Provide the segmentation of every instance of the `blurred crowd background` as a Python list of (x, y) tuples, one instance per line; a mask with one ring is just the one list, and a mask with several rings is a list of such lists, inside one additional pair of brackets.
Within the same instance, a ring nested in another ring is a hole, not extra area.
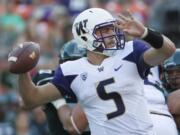
[(32, 76), (39, 69), (45, 69), (49, 68), (53, 69), (58, 63), (58, 53), (64, 43), (71, 39), (72, 39), (71, 26), (75, 16), (82, 11), (91, 7), (100, 7), (108, 10), (116, 15), (126, 9), (130, 10), (135, 18), (143, 22), (144, 24), (161, 32), (175, 42), (177, 47), (180, 47), (180, 0), (0, 0), (0, 82), (0, 135), (49, 135), (45, 115), (40, 107), (28, 112), (19, 107), (19, 100), (17, 84), (17, 76), (9, 73), (7, 59), (9, 51), (19, 43), (26, 41), (31, 41), (39, 43), (41, 48), (41, 55), (37, 68), (31, 71)]

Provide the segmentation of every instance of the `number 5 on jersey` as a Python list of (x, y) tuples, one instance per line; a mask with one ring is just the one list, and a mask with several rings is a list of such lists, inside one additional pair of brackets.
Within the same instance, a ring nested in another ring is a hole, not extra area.
[(114, 80), (113, 78), (109, 78), (111, 79), (104, 80), (100, 82), (99, 83), (97, 87), (97, 93), (99, 97), (103, 100), (110, 100), (110, 99), (114, 100), (114, 102), (117, 108), (118, 109), (114, 112), (107, 114), (107, 118), (110, 119), (111, 119), (118, 116), (123, 114), (125, 112), (125, 108), (121, 95), (117, 92), (113, 92), (107, 93), (105, 89), (105, 86), (116, 82)]

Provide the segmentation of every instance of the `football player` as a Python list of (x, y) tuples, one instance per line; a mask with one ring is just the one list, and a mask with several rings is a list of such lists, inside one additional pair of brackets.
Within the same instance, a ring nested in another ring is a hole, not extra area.
[[(87, 56), (74, 61), (69, 61), (64, 63), (57, 67), (53, 80), (49, 83), (39, 86), (35, 86), (32, 82), (27, 73), (19, 75), (19, 91), (25, 102), (25, 104), (29, 104), (29, 106), (34, 107), (57, 99), (68, 93), (68, 96), (71, 96), (73, 100), (78, 100), (82, 107), (87, 117), (90, 129), (92, 135), (132, 135), (136, 134), (141, 135), (154, 135), (153, 125), (149, 115), (146, 99), (143, 90), (143, 80), (149, 71), (150, 67), (158, 65), (173, 54), (175, 50), (175, 46), (173, 42), (165, 36), (159, 33), (147, 28), (141, 23), (133, 18), (130, 14), (124, 15), (120, 14), (116, 20), (110, 13), (103, 9), (99, 8), (92, 8), (84, 11), (77, 16), (72, 26), (72, 30), (74, 38), (81, 46), (87, 50)], [(141, 40), (136, 39), (132, 41), (125, 42), (124, 32), (129, 35), (137, 38), (141, 38)], [(69, 116), (69, 121), (74, 117), (72, 112)]]
[(170, 111), (174, 117), (177, 125), (178, 129), (180, 129), (180, 49), (176, 49), (176, 51), (173, 56), (166, 60), (163, 65), (163, 72), (164, 84), (166, 88), (170, 93), (168, 96), (168, 106)]
[(163, 79), (163, 84), (168, 91), (171, 92), (180, 88), (180, 49), (176, 49), (176, 52), (168, 59), (164, 61), (163, 66), (163, 73), (162, 71)]
[[(69, 104), (68, 105), (73, 108), (77, 103), (77, 102), (72, 100), (71, 97), (65, 96), (64, 95), (65, 101), (64, 99), (60, 99), (52, 102), (53, 103), (48, 103), (42, 107), (46, 115), (47, 120), (49, 129), (51, 133), (51, 135), (60, 135), (58, 134), (65, 135), (71, 135), (64, 129), (63, 125), (59, 119), (60, 118), (64, 116), (63, 114), (65, 113), (69, 113), (72, 111), (65, 105)], [(85, 49), (79, 49), (77, 43), (73, 40), (71, 40), (63, 45), (63, 47), (60, 51), (60, 56), (59, 54), (60, 59), (59, 63), (63, 63), (64, 62), (78, 59), (85, 56), (86, 54), (86, 53)], [(37, 85), (41, 85), (45, 84), (49, 82), (53, 79), (54, 71), (52, 70), (39, 70), (39, 71), (33, 78), (33, 82)], [(81, 135), (90, 135), (90, 133), (89, 131), (85, 131), (81, 133), (83, 134)], [(78, 129), (77, 129), (78, 131), (76, 132), (82, 132)], [(83, 119), (83, 116), (81, 116), (81, 119)], [(58, 117), (58, 113), (59, 111), (59, 115)], [(85, 126), (87, 125), (85, 124), (84, 124)], [(86, 121), (87, 123), (87, 120)]]
[(155, 132), (156, 132), (156, 135), (178, 135), (177, 128), (174, 120), (173, 117), (169, 111), (167, 104), (166, 99), (167, 92), (162, 85), (162, 81), (160, 79), (161, 67), (157, 66), (150, 69), (150, 72), (144, 82), (144, 87), (145, 95), (147, 99), (148, 103), (148, 106), (153, 123)]

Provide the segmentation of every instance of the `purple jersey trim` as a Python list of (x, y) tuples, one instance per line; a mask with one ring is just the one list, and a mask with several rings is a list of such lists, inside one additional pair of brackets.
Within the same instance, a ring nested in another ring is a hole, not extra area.
[(74, 92), (73, 91), (70, 87), (71, 84), (74, 79), (75, 79), (77, 75), (72, 75), (64, 76), (64, 75), (60, 66), (56, 69), (55, 74), (53, 80), (52, 79), (51, 83), (54, 84), (61, 93), (61, 94), (67, 98), (69, 98), (75, 102), (77, 102), (77, 98)]
[(150, 70), (151, 66), (145, 63), (143, 57), (143, 53), (147, 50), (149, 49), (149, 45), (145, 42), (144, 41), (135, 39), (134, 41), (133, 39), (133, 52), (132, 52), (127, 56), (124, 58), (122, 59), (129, 61), (130, 61), (136, 64), (137, 66), (138, 72), (142, 79), (144, 79), (147, 75), (149, 72), (149, 68)]

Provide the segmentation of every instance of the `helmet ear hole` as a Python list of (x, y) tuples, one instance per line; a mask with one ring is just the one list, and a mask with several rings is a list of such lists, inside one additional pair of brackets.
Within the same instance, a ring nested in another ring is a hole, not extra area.
[(81, 36), (81, 39), (85, 41), (87, 41), (87, 37), (83, 36)]

